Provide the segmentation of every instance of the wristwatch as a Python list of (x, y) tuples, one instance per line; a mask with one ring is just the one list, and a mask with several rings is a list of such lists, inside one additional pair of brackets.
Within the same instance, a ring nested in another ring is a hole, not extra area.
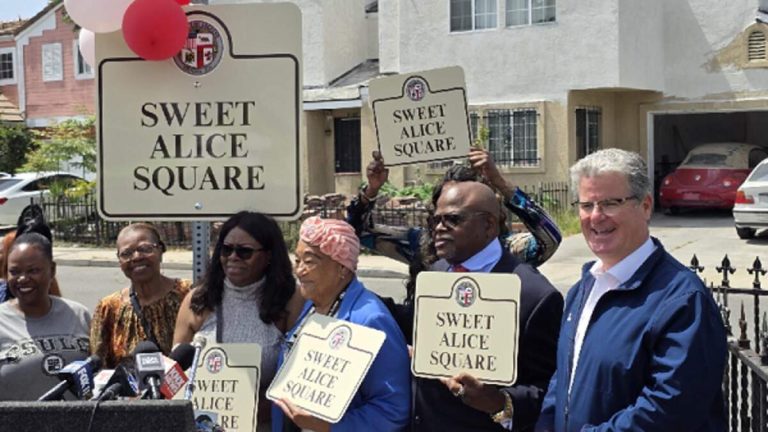
[(505, 398), (505, 400), (503, 409), (496, 413), (491, 415), (492, 420), (496, 423), (502, 424), (511, 420), (513, 416), (514, 410), (511, 397), (508, 392), (501, 391)]

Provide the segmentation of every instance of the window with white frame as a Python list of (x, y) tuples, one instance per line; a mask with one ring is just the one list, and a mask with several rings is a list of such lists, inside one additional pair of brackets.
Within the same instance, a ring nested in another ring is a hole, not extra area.
[(506, 18), (506, 26), (515, 26), (551, 22), (555, 21), (556, 13), (556, 0), (506, 0), (505, 8)]
[(90, 79), (94, 77), (93, 71), (91, 67), (85, 61), (80, 51), (78, 41), (74, 39), (73, 43), (74, 67), (74, 71), (76, 79)]
[(62, 48), (61, 43), (50, 43), (42, 46), (42, 74), (43, 81), (56, 81), (63, 80)]
[(536, 109), (524, 108), (512, 110), (490, 110), (486, 112), (485, 123), (488, 130), (488, 148), (494, 160), (499, 166), (530, 167), (540, 166), (540, 161), (538, 149), (537, 128), (538, 117)]
[(601, 109), (598, 107), (580, 107), (576, 109), (576, 134), (577, 156), (580, 159), (600, 149), (601, 117)]
[(0, 48), (0, 84), (4, 85), (16, 83), (15, 63), (14, 54), (14, 48), (10, 47), (8, 48)]
[(450, 0), (450, 32), (456, 32), (477, 30), (493, 28), (497, 28), (497, 0)]

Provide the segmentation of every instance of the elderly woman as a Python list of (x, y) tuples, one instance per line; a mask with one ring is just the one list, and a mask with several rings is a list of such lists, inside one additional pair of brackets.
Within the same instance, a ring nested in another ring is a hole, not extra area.
[[(409, 422), (411, 396), (409, 357), (404, 337), (390, 313), (376, 295), (367, 290), (355, 276), (360, 248), (360, 244), (353, 228), (347, 222), (311, 217), (302, 224), (296, 252), (295, 272), (299, 279), (302, 296), (307, 299), (298, 322), (287, 336), (289, 347), (296, 337), (306, 319), (314, 313), (330, 316), (383, 331), (386, 338), (377, 356), (342, 419), (332, 426), (334, 431), (360, 431), (364, 430), (395, 431), (403, 429)], [(312, 416), (285, 398), (274, 403), (272, 432), (307, 429), (319, 432), (331, 430), (331, 424)]]
[(171, 350), (176, 317), (182, 301), (192, 282), (184, 279), (172, 279), (161, 274), (162, 256), (166, 249), (158, 231), (152, 224), (136, 223), (123, 228), (117, 239), (117, 255), (121, 269), (130, 282), (129, 286), (100, 300), (94, 313), (90, 339), (92, 352), (102, 358), (105, 368), (114, 368), (123, 357), (129, 356), (138, 343), (144, 340), (152, 340), (167, 356)]
[(0, 370), (0, 400), (34, 400), (60, 382), (54, 373), (70, 362), (87, 358), (89, 353), (88, 333), (90, 316), (85, 306), (73, 301), (51, 296), (49, 292), (54, 279), (56, 267), (52, 257), (52, 244), (45, 236), (34, 232), (20, 235), (8, 250), (7, 261), (8, 270), (6, 276), (9, 290), (14, 298), (0, 305), (0, 356), (3, 360)]
[(174, 337), (174, 343), (191, 342), (196, 334), (205, 335), (209, 340), (221, 343), (258, 343), (262, 349), (259, 408), (258, 412), (260, 429), (269, 422), (270, 411), (264, 393), (274, 377), (277, 369), (277, 362), (284, 333), (296, 320), (303, 301), (297, 290), (286, 245), (279, 227), (273, 219), (260, 213), (243, 211), (234, 215), (223, 224), (214, 249), (207, 275), (185, 298), (179, 311)]

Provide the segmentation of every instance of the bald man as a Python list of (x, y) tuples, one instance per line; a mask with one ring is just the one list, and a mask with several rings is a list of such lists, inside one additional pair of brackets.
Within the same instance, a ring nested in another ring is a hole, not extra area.
[(555, 369), (556, 349), (563, 306), (563, 296), (534, 268), (517, 260), (499, 241), (500, 204), (489, 187), (477, 181), (445, 182), (439, 187), (434, 216), (431, 218), (432, 238), (439, 260), (429, 269), (435, 271), (459, 271), (505, 273), (513, 273), (520, 277), (522, 284), (520, 311), (518, 351), (518, 377), (515, 385), (507, 387), (482, 384), (469, 374), (462, 373), (450, 379), (438, 380), (415, 378), (414, 407), (412, 431), (495, 431), (506, 430), (525, 431), (533, 430), (548, 383)]

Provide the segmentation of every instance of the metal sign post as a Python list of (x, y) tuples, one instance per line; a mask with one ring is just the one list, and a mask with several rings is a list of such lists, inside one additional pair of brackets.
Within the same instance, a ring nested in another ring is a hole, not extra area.
[(203, 278), (206, 272), (209, 258), (210, 242), (210, 222), (192, 222), (193, 246), (193, 283), (196, 284)]

